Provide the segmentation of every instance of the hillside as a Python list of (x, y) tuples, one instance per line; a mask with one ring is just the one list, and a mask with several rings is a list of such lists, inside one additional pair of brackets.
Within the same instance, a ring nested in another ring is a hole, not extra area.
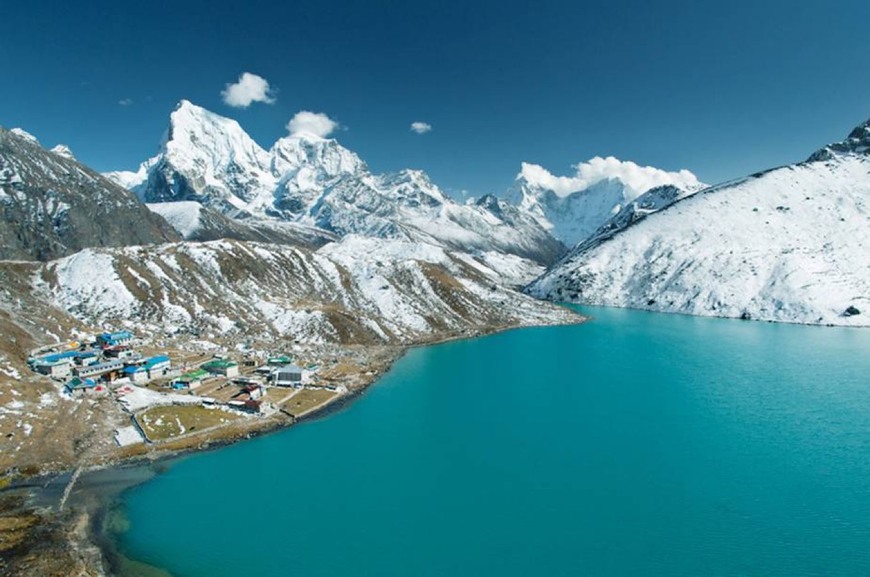
[(827, 146), (802, 163), (778, 168), (730, 183), (709, 188), (648, 216), (610, 222), (527, 288), (531, 295), (556, 300), (693, 314), (803, 323), (870, 326), (870, 191), (870, 121), (856, 128), (846, 140)]
[(36, 285), (42, 298), (88, 323), (129, 327), (140, 333), (157, 335), (183, 333), (239, 340), (248, 337), (348, 344), (408, 344), (508, 326), (563, 321), (573, 316), (569, 312), (538, 302), (503, 286), (501, 279), (513, 275), (520, 282), (542, 270), (513, 256), (493, 255), (477, 258), (418, 243), (351, 236), (313, 252), (293, 247), (223, 240), (204, 243), (186, 243), (116, 249), (88, 249), (43, 266)]
[(56, 147), (51, 151), (42, 148), (35, 138), (20, 130), (8, 131), (0, 127), (0, 223), (0, 259), (47, 260), (73, 253), (85, 247), (100, 246), (119, 246), (157, 243), (177, 240), (179, 236), (162, 218), (150, 211), (132, 194), (76, 161), (67, 147)]

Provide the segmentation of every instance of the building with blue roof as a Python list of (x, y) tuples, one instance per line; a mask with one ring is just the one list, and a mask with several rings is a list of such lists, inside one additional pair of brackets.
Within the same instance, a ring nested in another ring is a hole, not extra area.
[(102, 377), (108, 380), (114, 380), (115, 375), (123, 372), (124, 364), (121, 360), (112, 360), (101, 363), (94, 364), (86, 367), (81, 367), (76, 369), (76, 375), (82, 378), (91, 377)]
[(78, 395), (95, 390), (98, 386), (96, 380), (89, 378), (74, 377), (65, 383), (65, 390), (72, 395)]
[(129, 343), (133, 340), (133, 334), (129, 331), (123, 330), (125, 331), (111, 332), (105, 332), (97, 335), (97, 345), (103, 347), (112, 347)]
[(51, 354), (33, 359), (30, 362), (32, 369), (42, 374), (55, 378), (68, 376), (71, 372), (73, 363), (78, 354), (77, 350), (68, 352)]
[(80, 353), (77, 351), (69, 351), (61, 353), (55, 353), (36, 358), (35, 363), (43, 362), (44, 363), (55, 363), (60, 361), (67, 360), (71, 361), (78, 357)]
[(158, 355), (147, 359), (143, 365), (143, 366), (147, 371), (150, 379), (158, 378), (165, 375), (170, 368), (171, 364), (170, 358), (165, 355)]
[(129, 378), (134, 383), (143, 383), (149, 381), (149, 371), (144, 366), (140, 365), (138, 366), (135, 365), (131, 366), (124, 367), (124, 376)]

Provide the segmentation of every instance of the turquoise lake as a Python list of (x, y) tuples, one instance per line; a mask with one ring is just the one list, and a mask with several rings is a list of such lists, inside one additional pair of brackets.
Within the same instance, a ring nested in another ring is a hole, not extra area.
[(484, 338), (411, 350), (366, 394), (337, 413), (288, 430), (181, 460), (156, 478), (127, 492), (122, 503), (130, 528), (119, 537), (121, 549), (131, 557), (165, 569), (177, 577), (298, 576), (312, 577), (706, 575), (870, 575), (870, 330), (808, 327), (588, 308), (592, 321), (578, 326), (516, 330)]

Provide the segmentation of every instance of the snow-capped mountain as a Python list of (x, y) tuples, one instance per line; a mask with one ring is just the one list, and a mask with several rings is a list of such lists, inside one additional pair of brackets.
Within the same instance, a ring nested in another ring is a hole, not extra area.
[(870, 120), (855, 129), (846, 140), (822, 148), (804, 162), (779, 168), (701, 191), (642, 219), (625, 214), (621, 221), (613, 220), (580, 245), (529, 287), (530, 294), (549, 299), (693, 314), (816, 324), (870, 325)]
[(694, 193), (706, 186), (687, 170), (670, 172), (647, 166), (641, 166), (629, 161), (621, 161), (613, 157), (596, 157), (588, 161), (575, 165), (576, 174), (572, 176), (555, 176), (539, 165), (524, 162), (514, 184), (504, 197), (532, 216), (555, 237), (567, 245), (572, 246), (588, 237), (614, 215), (648, 190), (662, 186), (670, 186), (681, 191), (678, 197)]
[(535, 218), (489, 200), (473, 204), (458, 204), (447, 196), (421, 171), (405, 170), (389, 175), (374, 175), (359, 157), (335, 141), (307, 133), (292, 134), (277, 141), (268, 152), (255, 143), (235, 121), (214, 114), (183, 100), (171, 115), (170, 126), (158, 155), (142, 164), (137, 172), (113, 172), (106, 175), (136, 193), (144, 202), (195, 201), (233, 218), (276, 219), (318, 228), (340, 236), (351, 234), (432, 243), (442, 247), (469, 252), (496, 250), (545, 263), (553, 262), (566, 248), (541, 227)]
[(6, 130), (0, 127), (0, 223), (0, 259), (34, 259), (45, 260), (69, 254), (88, 246), (118, 246), (154, 243), (178, 240), (178, 235), (162, 218), (148, 210), (133, 194), (76, 161), (67, 147), (60, 145), (50, 151), (40, 146), (36, 138), (20, 129)]
[(268, 153), (249, 137), (237, 122), (211, 113), (183, 100), (173, 112), (158, 155), (143, 163), (136, 172), (116, 172), (105, 175), (138, 195), (143, 201), (148, 203), (172, 201), (194, 200), (228, 213), (243, 211), (252, 203), (256, 203), (259, 195), (267, 194), (275, 182), (270, 170), (270, 159)]

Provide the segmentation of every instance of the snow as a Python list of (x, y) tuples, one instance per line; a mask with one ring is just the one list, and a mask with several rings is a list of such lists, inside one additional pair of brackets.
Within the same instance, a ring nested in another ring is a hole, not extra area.
[(201, 212), (203, 207), (199, 202), (191, 201), (179, 201), (175, 202), (155, 203), (147, 203), (146, 205), (151, 211), (160, 215), (185, 238), (190, 238), (198, 229), (201, 225)]
[(524, 163), (513, 187), (504, 197), (536, 219), (539, 224), (564, 243), (571, 246), (587, 238), (623, 207), (629, 204), (654, 187), (669, 185), (677, 187), (689, 194), (706, 187), (693, 174), (685, 170), (675, 173), (668, 172), (652, 167), (642, 167), (630, 162), (623, 162), (611, 157), (604, 159), (597, 157), (586, 163), (577, 164), (578, 175), (574, 177), (555, 177), (541, 167)]
[(115, 430), (115, 441), (119, 446), (123, 447), (144, 442), (145, 440), (138, 428), (133, 425), (122, 427)]
[(471, 264), (486, 274), (495, 282), (511, 286), (525, 286), (546, 271), (544, 267), (532, 261), (513, 255), (492, 251), (487, 251), (473, 256), (459, 254), (458, 256)]
[(22, 410), (24, 406), (24, 403), (20, 401), (11, 401), (4, 406), (0, 406), (0, 414), (21, 414)]
[(0, 373), (1, 373), (15, 380), (20, 380), (21, 376), (20, 372), (14, 367), (10, 364), (7, 363), (5, 367), (0, 366)]
[(325, 342), (325, 337), (331, 334), (332, 329), (324, 314), (320, 311), (310, 311), (289, 309), (262, 299), (254, 302), (253, 306), (260, 311), (279, 334), (289, 336), (313, 344), (321, 344)]
[(76, 160), (70, 148), (66, 145), (62, 144), (59, 144), (54, 147), (50, 149), (51, 152), (69, 160)]
[(558, 197), (565, 197), (592, 187), (601, 182), (617, 180), (625, 189), (627, 198), (632, 199), (652, 188), (665, 185), (671, 185), (687, 190), (698, 190), (705, 187), (692, 172), (685, 169), (675, 172), (670, 172), (649, 166), (641, 166), (631, 161), (622, 161), (612, 156), (604, 158), (597, 156), (587, 161), (574, 165), (577, 174), (571, 176), (555, 176), (539, 165), (523, 162), (517, 179), (524, 179), (530, 186), (553, 191)]
[[(618, 232), (610, 239), (583, 245), (531, 287), (531, 293), (546, 298), (692, 314), (736, 317), (747, 315), (754, 319), (803, 323), (870, 326), (870, 250), (870, 158), (857, 154), (844, 154), (827, 160), (789, 166), (697, 193)], [(843, 316), (848, 306), (858, 307), (862, 315)]]
[[(129, 326), (142, 335), (186, 331), (212, 339), (218, 334), (282, 335), (306, 343), (329, 343), (348, 338), (392, 342), (413, 342), (438, 330), (476, 326), (498, 317), (538, 320), (553, 313), (553, 309), (530, 306), (533, 300), (504, 292), (504, 284), (521, 285), (542, 271), (540, 266), (529, 260), (492, 251), (479, 251), (474, 257), (430, 243), (398, 239), (381, 239), (351, 234), (314, 252), (281, 245), (235, 241), (185, 242), (153, 246), (92, 249), (44, 265), (47, 270), (33, 273), (34, 282), (52, 303), (88, 323)], [(470, 210), (483, 213), (502, 210), (502, 204), (473, 205)], [(210, 341), (200, 347), (215, 347)]]
[(95, 304), (98, 310), (94, 312), (98, 318), (114, 315), (129, 317), (133, 315), (138, 305), (138, 301), (129, 291), (121, 280), (114, 268), (114, 260), (111, 254), (93, 249), (85, 249), (71, 256), (54, 261), (49, 266), (58, 279), (56, 298), (65, 302), (67, 307), (72, 308), (88, 303)]
[(172, 393), (160, 393), (136, 386), (131, 385), (127, 385), (117, 390), (116, 393), (120, 402), (129, 412), (133, 413), (148, 407), (176, 404), (193, 405), (197, 405), (202, 403), (203, 399), (202, 397)]
[(9, 131), (13, 134), (17, 136), (25, 139), (33, 143), (38, 145), (39, 143), (38, 139), (34, 136), (28, 132), (23, 129), (19, 128), (13, 128)]

